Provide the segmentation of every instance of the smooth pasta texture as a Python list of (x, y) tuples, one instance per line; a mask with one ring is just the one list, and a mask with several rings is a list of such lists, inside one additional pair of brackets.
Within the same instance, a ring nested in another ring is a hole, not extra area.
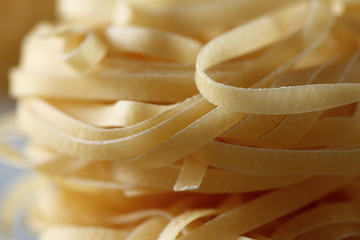
[(360, 236), (360, 177), (360, 117), (360, 67), (359, 28), (360, 2), (355, 0), (270, 1), (244, 0), (205, 0), (189, 1), (167, 0), (130, 0), (82, 1), (58, 0), (58, 24), (39, 23), (24, 40), (20, 65), (10, 72), (10, 92), (18, 101), (15, 120), (19, 131), (28, 138), (22, 153), (12, 148), (10, 139), (13, 133), (8, 125), (13, 117), (2, 118), (0, 151), (11, 163), (32, 169), (37, 176), (17, 186), (5, 205), (9, 207), (2, 219), (6, 232), (11, 232), (11, 217), (15, 210), (12, 198), (21, 203), (21, 197), (29, 183), (37, 188), (30, 191), (33, 199), (27, 210), (29, 227), (41, 240), (72, 239), (124, 239), (129, 240), (152, 239), (166, 240), (219, 239), (233, 240), (268, 239), (340, 239)]

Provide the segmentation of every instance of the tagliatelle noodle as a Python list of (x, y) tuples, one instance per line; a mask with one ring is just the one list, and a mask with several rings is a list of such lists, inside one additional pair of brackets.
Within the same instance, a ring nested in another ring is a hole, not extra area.
[(346, 117), (332, 118), (326, 118), (318, 121), (309, 132), (294, 145), (294, 147), (299, 148), (306, 148), (312, 146), (325, 147), (334, 148), (332, 147), (354, 146), (358, 145), (359, 141), (357, 132), (358, 124), (358, 119)]
[(187, 38), (183, 36), (159, 30), (136, 27), (118, 27), (114, 26), (106, 29), (104, 34), (111, 48), (115, 50), (129, 51), (135, 53), (145, 53), (150, 56), (157, 57), (161, 59), (170, 60), (178, 62), (194, 62), (198, 52), (202, 47), (201, 43), (190, 38)]
[(214, 209), (205, 209), (203, 210), (198, 210), (185, 212), (174, 219), (165, 227), (161, 233), (161, 234), (158, 239), (161, 240), (170, 238), (175, 239), (180, 232), (185, 226), (194, 221), (197, 219), (204, 217), (218, 214), (221, 211)]
[(79, 71), (84, 71), (97, 65), (103, 59), (107, 52), (107, 47), (100, 41), (99, 41), (97, 36), (93, 32), (89, 32), (83, 40), (78, 47), (70, 46), (73, 45), (66, 42), (65, 47), (69, 51), (62, 55), (63, 59), (67, 62), (75, 69)]
[(162, 219), (156, 220), (158, 219), (153, 219), (155, 220), (150, 220), (140, 225), (132, 232), (127, 236), (126, 240), (132, 240), (149, 238), (156, 239), (166, 225), (167, 222)]
[(338, 225), (329, 226), (318, 229), (304, 235), (298, 238), (302, 240), (307, 239), (345, 239), (349, 237), (356, 237), (360, 236), (360, 234), (359, 225), (357, 224), (343, 225), (345, 224), (336, 224)]
[(342, 149), (318, 150), (306, 150), (269, 149), (241, 146), (217, 142), (214, 141), (198, 149), (194, 154), (198, 159), (204, 159), (206, 163), (210, 166), (251, 174), (262, 175), (270, 175), (274, 174), (278, 175), (307, 174), (341, 174), (348, 173), (357, 174), (358, 157), (359, 151), (357, 148)]
[[(101, 76), (88, 77), (84, 76), (80, 78), (72, 76), (60, 76), (42, 75), (34, 73), (18, 72), (15, 70), (12, 74), (13, 79), (12, 86), (12, 94), (16, 96), (38, 96), (52, 98), (50, 97), (87, 100), (93, 99), (105, 101), (115, 101), (119, 99), (143, 101), (166, 102), (176, 102), (192, 96), (196, 91), (193, 83), (189, 81), (188, 77), (176, 79), (180, 81), (175, 81), (175, 86), (172, 85), (175, 79), (148, 75), (143, 78), (144, 74), (138, 75), (134, 75), (123, 73), (120, 79), (116, 76)], [(65, 89), (63, 84), (67, 85), (71, 85), (71, 89)], [(142, 86), (136, 92), (135, 90), (137, 86)], [(109, 94), (100, 93), (103, 91)], [(155, 80), (158, 84), (154, 85)], [(98, 89), (102, 89), (99, 93)]]
[[(290, 121), (298, 121), (294, 123), (302, 122), (300, 124), (311, 124), (321, 113), (312, 113), (300, 115), (298, 114), (286, 116), (277, 115), (277, 116), (255, 115), (250, 115), (247, 122), (245, 122), (241, 125), (239, 124), (232, 129), (226, 133), (221, 136), (227, 140), (225, 141), (235, 142), (238, 138), (241, 142), (243, 133), (241, 134), (242, 130), (251, 129), (253, 133), (248, 133), (247, 136), (251, 136), (255, 140), (246, 141), (253, 145), (254, 143), (267, 141), (265, 140), (269, 138), (269, 143), (279, 147), (278, 144), (279, 141), (274, 140), (274, 135), (280, 133), (279, 139), (281, 143), (291, 144), (291, 141), (294, 141), (293, 136), (288, 136), (288, 141), (283, 141), (285, 136), (280, 132), (284, 130), (285, 134), (293, 134), (297, 132), (293, 131), (290, 132), (286, 129), (282, 130), (281, 126), (293, 126), (287, 122)], [(324, 69), (322, 68), (328, 64), (320, 67), (315, 70), (311, 69), (303, 74), (298, 72), (294, 73), (297, 76), (302, 75), (304, 80), (310, 78), (306, 75), (309, 75), (311, 79), (315, 78), (319, 72)], [(258, 124), (253, 127), (249, 127), (248, 125), (255, 122), (253, 118), (259, 118), (262, 125)], [(269, 124), (264, 124), (264, 118), (268, 117), (266, 121)], [(310, 119), (307, 122), (304, 118)], [(261, 136), (260, 133), (267, 134)], [(297, 131), (299, 131), (299, 125), (295, 124), (298, 125)], [(301, 83), (301, 80), (296, 83)], [(275, 131), (274, 126), (277, 126)], [(266, 129), (263, 129), (265, 125)], [(259, 138), (255, 138), (256, 135)], [(291, 79), (291, 75), (289, 78)], [(285, 80), (286, 82), (286, 75)]]
[[(285, 0), (270, 4), (266, 4), (262, 3), (262, 8), (260, 9), (255, 6), (261, 2), (251, 1), (240, 1), (228, 0), (226, 1), (212, 1), (206, 4), (199, 3), (176, 8), (169, 7), (165, 9), (159, 9), (153, 10), (147, 6), (143, 6), (136, 4), (129, 4), (131, 11), (129, 23), (136, 25), (148, 26), (149, 25), (154, 26), (158, 28), (167, 29), (183, 33), (194, 34), (198, 34), (199, 31), (216, 31), (217, 26), (222, 27), (227, 27), (236, 25), (236, 23), (244, 22), (249, 19), (249, 16), (255, 16), (288, 4), (290, 2)], [(200, 14), (201, 18), (198, 17)], [(116, 16), (116, 11), (114, 15)]]
[[(238, 46), (234, 46), (221, 44), (221, 41), (226, 41), (227, 34), (213, 41), (209, 45), (205, 46), (199, 54), (197, 64), (197, 73), (196, 80), (197, 86), (201, 94), (211, 102), (230, 110), (244, 112), (259, 114), (265, 114), (300, 113), (306, 111), (312, 111), (335, 107), (357, 101), (357, 92), (356, 88), (357, 84), (332, 84), (288, 87), (273, 89), (248, 89), (234, 88), (217, 83), (209, 78), (204, 72), (205, 69), (220, 62), (233, 57), (235, 54), (239, 54), (243, 49)], [(331, 15), (326, 5), (322, 3), (324, 6), (318, 6), (318, 14), (314, 13), (315, 17), (321, 18), (321, 21), (312, 20), (325, 25), (314, 25), (313, 29), (309, 28), (307, 34), (315, 39), (318, 38), (316, 34), (326, 34), (329, 27), (329, 22), (331, 22)], [(220, 49), (223, 58), (221, 59), (212, 57), (213, 49)], [(335, 98), (340, 98), (346, 100), (341, 104), (338, 102), (331, 107), (331, 103)], [(317, 91), (321, 86), (322, 96), (321, 100), (317, 99), (319, 95)], [(304, 109), (313, 102), (317, 102), (316, 107)], [(303, 101), (302, 104), (295, 104), (301, 99), (306, 99), (309, 104)], [(279, 92), (276, 96), (272, 92)], [(325, 32), (318, 31), (323, 28)], [(293, 107), (299, 105), (299, 109)], [(240, 49), (235, 51), (235, 47)], [(279, 101), (283, 104), (278, 105)], [(345, 94), (343, 96), (336, 94)], [(243, 44), (248, 45), (244, 41)], [(310, 40), (305, 38), (308, 42)], [(306, 90), (310, 88), (313, 90)], [(291, 93), (291, 100), (289, 97)]]
[[(272, 128), (280, 123), (285, 121), (285, 116), (281, 115), (272, 116), (264, 115), (249, 115), (249, 116), (236, 125), (231, 129), (220, 136), (231, 142), (238, 140), (240, 141), (245, 140), (255, 139), (261, 136), (265, 133), (270, 131)], [(315, 69), (315, 73), (313, 69), (310, 69), (304, 73), (298, 72), (294, 73), (296, 76), (300, 75), (304, 76), (303, 80), (308, 79), (308, 74), (312, 78), (316, 77), (317, 73), (322, 70), (321, 66), (319, 69)], [(290, 117), (294, 115), (288, 116)], [(286, 77), (283, 78), (286, 79)], [(281, 83), (281, 79), (280, 80)]]
[[(234, 126), (231, 130), (221, 136), (229, 139), (233, 139), (234, 138), (248, 140), (256, 138), (269, 131), (276, 125), (285, 117), (281, 115), (250, 115), (238, 124)], [(291, 72), (288, 74), (284, 74), (284, 76), (280, 76), (283, 80), (280, 79), (279, 86), (282, 86), (281, 82), (285, 82), (285, 84), (294, 84), (294, 79), (301, 82), (308, 78), (307, 77), (309, 73), (312, 78), (316, 77), (329, 62), (323, 64), (323, 67), (318, 68), (314, 73), (312, 69), (307, 69), (297, 72)], [(334, 56), (335, 55), (326, 55), (332, 52), (332, 54), (338, 54), (340, 53), (333, 50), (346, 46), (350, 46), (354, 44), (353, 41), (346, 41), (345, 42), (343, 38), (341, 41), (329, 41), (325, 42), (325, 46), (321, 45), (322, 51), (320, 51), (322, 56), (326, 53), (325, 57), (325, 61)], [(261, 65), (257, 65), (258, 67), (265, 68), (269, 65), (269, 62), (274, 63), (274, 55), (277, 56), (280, 53), (275, 53), (273, 55), (269, 54), (268, 58), (265, 57)], [(280, 45), (279, 52), (291, 52), (288, 48), (281, 49), (284, 45)], [(309, 58), (308, 63), (313, 60), (314, 55), (312, 53)], [(247, 75), (243, 78), (248, 78), (252, 75)], [(257, 74), (256, 72), (251, 74)], [(301, 78), (302, 75), (304, 79)], [(282, 56), (285, 54), (281, 54)]]
[(271, 236), (275, 239), (289, 239), (287, 240), (295, 239), (301, 235), (305, 232), (313, 230), (323, 226), (331, 226), (338, 223), (347, 222), (354, 224), (359, 222), (360, 218), (359, 212), (358, 210), (359, 206), (359, 202), (353, 201), (355, 202), (344, 202), (329, 204), (315, 208), (309, 211), (295, 217), (283, 225), (281, 229), (280, 229)]
[(98, 127), (124, 127), (134, 125), (164, 112), (174, 107), (174, 105), (161, 105), (151, 104), (133, 101), (118, 101), (113, 104), (95, 102), (91, 103), (82, 101), (77, 103), (73, 101), (65, 102), (52, 101), (51, 103), (63, 112), (79, 120)]
[(105, 19), (108, 17), (109, 13), (112, 9), (113, 8), (114, 0), (106, 0), (101, 3), (95, 0), (90, 2), (91, 1), (79, 1), (74, 4), (72, 1), (68, 1), (64, 0), (65, 1), (58, 1), (57, 4), (56, 10), (62, 19), (63, 18), (72, 20), (77, 18), (78, 19), (84, 18), (85, 17), (89, 15), (91, 12), (93, 17), (95, 12), (96, 12), (99, 17), (99, 19)]
[[(224, 238), (231, 239), (263, 224), (287, 213), (287, 212), (304, 205), (309, 201), (314, 200), (329, 191), (332, 191), (337, 184), (332, 185), (331, 187), (327, 186), (328, 181), (335, 181), (339, 184), (345, 184), (350, 180), (342, 177), (333, 178), (335, 177), (327, 178), (325, 177), (321, 179), (316, 179), (316, 178), (274, 191), (257, 199), (233, 209), (219, 216), (213, 220), (195, 230), (190, 234), (179, 239), (200, 239), (206, 236), (210, 239), (219, 239), (220, 236)], [(287, 204), (280, 204), (286, 199), (292, 199), (292, 202), (287, 202)], [(250, 214), (256, 209), (257, 213), (255, 216)], [(253, 218), (252, 220), (244, 221), (245, 218)], [(226, 231), (222, 231), (219, 229), (226, 229)], [(297, 191), (301, 189), (301, 194)], [(295, 194), (296, 191), (299, 194)]]
[[(212, 191), (220, 193), (241, 192), (257, 191), (290, 185), (308, 178), (306, 175), (294, 176), (257, 176), (233, 172), (214, 169), (208, 169), (202, 179), (201, 184), (195, 189), (192, 185), (199, 182), (199, 180), (193, 180), (194, 177), (188, 178), (188, 183), (186, 186), (187, 189), (202, 192), (212, 192)], [(118, 165), (115, 177), (122, 182), (129, 184), (134, 183), (137, 185), (145, 187), (151, 187), (163, 190), (171, 190), (173, 186), (178, 187), (177, 177), (180, 173), (180, 167), (170, 165), (170, 166), (149, 170), (133, 169), (126, 166)], [(190, 174), (196, 170), (192, 169), (186, 174)], [(152, 182), (147, 182), (146, 179), (152, 179)]]
[(185, 159), (179, 174), (176, 182), (174, 185), (174, 191), (181, 191), (185, 190), (198, 189), (200, 186), (206, 173), (208, 165), (198, 161), (194, 158), (189, 157)]
[[(289, 115), (271, 131), (262, 137), (252, 141), (247, 141), (249, 145), (268, 148), (282, 148), (289, 147), (305, 134), (313, 125), (321, 115), (324, 111), (319, 111), (317, 112), (312, 112), (300, 115), (301, 114), (297, 114)], [(347, 73), (342, 67), (341, 62), (337, 62), (338, 67), (337, 67), (335, 72), (330, 71), (330, 77), (323, 78), (320, 76), (316, 76), (322, 71), (328, 76), (327, 70), (323, 71), (323, 68), (321, 67), (315, 71), (314, 75), (310, 77), (318, 79), (312, 83), (316, 84), (320, 84), (325, 80), (327, 83), (336, 82), (336, 81), (341, 82), (341, 79), (344, 79)], [(345, 67), (348, 68), (357, 60), (358, 54), (357, 52), (354, 57), (351, 53), (350, 60), (345, 57)], [(296, 130), (289, 131), (289, 127), (295, 125), (297, 126)], [(297, 81), (297, 84), (301, 84), (301, 81)]]
[[(36, 200), (29, 207), (29, 226), (43, 239), (199, 239), (337, 239), (358, 235), (358, 195), (359, 153), (357, 123), (359, 112), (359, 37), (357, 16), (360, 12), (356, 1), (321, 0), (307, 1), (293, 1), (279, 0), (270, 2), (241, 0), (209, 1), (143, 0), (74, 1), (58, 0), (58, 10), (61, 21), (54, 25), (42, 23), (24, 39), (21, 64), (11, 72), (11, 94), (18, 99), (16, 120), (20, 129), (29, 139), (23, 153), (12, 150), (6, 121), (1, 131), (0, 153), (8, 156), (10, 162), (28, 167), (42, 177), (41, 184), (31, 179), (38, 189), (32, 192)], [(10, 225), (11, 217), (4, 215), (3, 224)], [(15, 202), (22, 201), (14, 193)], [(17, 191), (24, 192), (20, 185)]]
[[(79, 8), (72, 4), (65, 2), (60, 2), (60, 10), (62, 7), (65, 11), (59, 12), (64, 19), (72, 20), (79, 19), (89, 19), (94, 18), (101, 22), (115, 21), (119, 24), (147, 26), (174, 31), (174, 32), (185, 33), (199, 34), (200, 31), (211, 32), (218, 28), (228, 28), (247, 21), (252, 17), (260, 15), (264, 13), (294, 2), (286, 0), (278, 1), (271, 4), (266, 4), (255, 1), (237, 1), (233, 0), (219, 1), (212, 1), (204, 3), (200, 2), (192, 2), (192, 4), (183, 4), (183, 6), (177, 7), (168, 6), (164, 8), (155, 8), (149, 7), (149, 3), (140, 3), (140, 1), (115, 1), (107, 1), (111, 8), (104, 8), (104, 14), (97, 15), (98, 10), (96, 4), (87, 3), (87, 8)], [(262, 4), (262, 8), (257, 8), (258, 4)], [(197, 17), (202, 15), (202, 18)]]
[(46, 231), (41, 235), (39, 239), (43, 240), (50, 239), (82, 239), (80, 238), (87, 239), (118, 239), (120, 240), (125, 239), (128, 234), (127, 232), (120, 230), (115, 230), (90, 227), (85, 227), (81, 228), (77, 227), (58, 227), (56, 228), (52, 228)]

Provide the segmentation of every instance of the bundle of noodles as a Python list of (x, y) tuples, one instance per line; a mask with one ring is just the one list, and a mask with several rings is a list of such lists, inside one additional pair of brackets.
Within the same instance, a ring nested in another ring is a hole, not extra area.
[[(360, 33), (360, 1), (226, 0), (151, 0), (106, 0), (61, 0), (58, 5), (60, 20), (56, 25), (41, 23), (24, 40), (20, 66), (11, 72), (11, 93), (18, 101), (16, 120), (18, 127), (28, 140), (22, 157), (3, 144), (2, 149), (9, 157), (9, 161), (29, 167), (42, 178), (32, 181), (34, 199), (28, 210), (28, 225), (43, 239), (124, 239), (129, 240), (152, 239), (166, 240), (225, 239), (334, 239), (360, 237), (360, 150), (359, 146), (360, 136), (360, 83), (359, 41)], [(4, 225), (9, 226), (9, 218), (4, 217)]]

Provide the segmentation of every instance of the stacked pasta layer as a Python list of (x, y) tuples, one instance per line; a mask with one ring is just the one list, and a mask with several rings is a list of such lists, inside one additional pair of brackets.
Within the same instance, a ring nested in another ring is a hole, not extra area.
[(20, 129), (28, 138), (24, 157), (2, 147), (14, 162), (32, 168), (41, 178), (33, 181), (35, 199), (29, 210), (29, 225), (43, 239), (124, 239), (129, 240), (152, 239), (198, 239), (340, 239), (360, 236), (360, 147), (360, 83), (359, 41), (360, 33), (360, 1), (317, 0), (311, 1), (277, 0), (271, 1), (249, 0), (154, 0), (150, 1), (140, 0), (64, 0), (57, 2), (60, 21), (56, 24), (41, 23), (24, 39), (21, 64), (11, 72), (11, 93), (18, 101), (16, 120)]

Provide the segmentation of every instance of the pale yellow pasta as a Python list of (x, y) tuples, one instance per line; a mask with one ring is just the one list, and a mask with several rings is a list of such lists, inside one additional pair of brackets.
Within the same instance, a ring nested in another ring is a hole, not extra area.
[(299, 236), (306, 232), (316, 229), (323, 226), (331, 226), (338, 223), (350, 223), (354, 224), (359, 222), (360, 218), (358, 209), (359, 207), (359, 203), (355, 201), (353, 202), (344, 201), (339, 203), (327, 204), (315, 208), (311, 210), (297, 216), (293, 218), (285, 224), (284, 224), (282, 228), (277, 230), (272, 236), (275, 239), (295, 239)]
[[(339, 239), (359, 236), (360, 128), (359, 124), (360, 76), (359, 56), (360, 2), (353, 0), (312, 0), (308, 1), (208, 0), (187, 1), (169, 0), (90, 0), (58, 0), (59, 23), (41, 23), (24, 39), (21, 63), (10, 72), (10, 92), (18, 101), (15, 118), (2, 118), (0, 152), (11, 163), (30, 168), (37, 176), (15, 187), (9, 198), (19, 203), (27, 185), (35, 185), (38, 189), (29, 192), (34, 200), (26, 209), (29, 228), (44, 240), (62, 239), (189, 240), (194, 239), (223, 240), (314, 239)], [(9, 128), (11, 121), (16, 121), (18, 131), (27, 137), (25, 146), (20, 152), (13, 148), (11, 138), (16, 131)], [(15, 206), (10, 204), (1, 222), (9, 233)]]

